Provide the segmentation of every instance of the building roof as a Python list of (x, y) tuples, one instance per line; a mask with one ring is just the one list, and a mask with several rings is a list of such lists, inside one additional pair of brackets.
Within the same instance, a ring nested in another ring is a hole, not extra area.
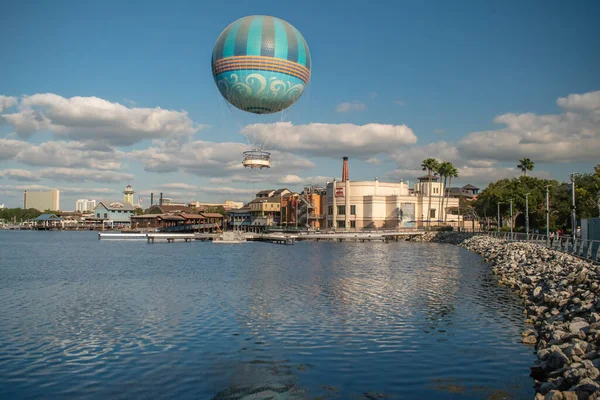
[(468, 184), (464, 186), (461, 188), (465, 189), (474, 190), (472, 189), (479, 190), (479, 188), (472, 185), (470, 184)]
[(275, 191), (276, 190), (270, 189), (268, 190), (263, 190), (256, 193), (256, 195), (262, 195), (269, 194)]
[(241, 214), (246, 213), (250, 213), (251, 211), (250, 207), (241, 207), (243, 208), (233, 209), (229, 210), (228, 213), (230, 214), (239, 213)]
[(290, 192), (290, 190), (286, 188), (283, 188), (276, 190), (273, 195), (275, 196), (280, 195), (284, 192), (286, 191)]
[(265, 202), (268, 203), (280, 203), (281, 201), (281, 196), (273, 196), (268, 198), (267, 198)]
[(198, 210), (193, 207), (186, 206), (172, 205), (154, 205), (147, 209), (148, 213), (151, 210), (156, 211), (160, 214), (168, 214), (187, 213), (191, 214)]
[(203, 219), (206, 217), (202, 214), (197, 214), (185, 213), (181, 213), (180, 216), (186, 219)]
[[(427, 175), (425, 175), (416, 179), (423, 181), (427, 181), (429, 180), (429, 176)], [(432, 174), (431, 177), (432, 181), (436, 181), (440, 178), (436, 175)]]
[(218, 213), (202, 213), (203, 216), (207, 218), (223, 218), (223, 215)]
[[(117, 210), (126, 211), (134, 211), (135, 209), (136, 208), (132, 205), (128, 203), (124, 203), (116, 202), (111, 203), (99, 202), (95, 208), (97, 208), (101, 206), (105, 208), (110, 211), (119, 211)], [(120, 206), (111, 206), (111, 204), (115, 204), (116, 203), (120, 204)]]
[(183, 221), (187, 220), (183, 217), (178, 215), (170, 215), (166, 214), (168, 215), (159, 215), (158, 219), (159, 218), (165, 221)]
[(59, 217), (54, 214), (41, 214), (41, 215), (34, 219), (32, 220), (37, 221), (62, 221), (62, 218)]

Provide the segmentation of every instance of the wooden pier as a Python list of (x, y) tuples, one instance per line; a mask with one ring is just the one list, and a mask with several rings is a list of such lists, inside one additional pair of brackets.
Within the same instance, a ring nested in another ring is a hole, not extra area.
[(223, 233), (190, 233), (186, 234), (182, 233), (98, 233), (98, 239), (109, 240), (145, 240), (149, 243), (155, 243), (155, 241), (165, 241), (169, 243), (181, 240), (185, 242), (210, 240), (216, 243), (242, 243), (246, 241), (266, 242), (277, 244), (293, 245), (298, 241), (370, 242), (375, 241), (384, 242), (406, 240), (412, 237), (424, 234), (424, 231), (418, 230), (413, 231), (393, 231), (371, 232), (347, 232), (305, 233), (286, 234), (278, 233), (259, 233), (227, 232), (228, 236)]

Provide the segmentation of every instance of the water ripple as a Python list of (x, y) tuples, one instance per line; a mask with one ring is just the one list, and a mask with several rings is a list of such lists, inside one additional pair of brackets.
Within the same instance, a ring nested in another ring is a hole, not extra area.
[(366, 398), (483, 398), (500, 393), (508, 398), (529, 398), (533, 393), (528, 368), (534, 357), (530, 349), (519, 343), (523, 315), (518, 300), (495, 282), (487, 266), (476, 255), (450, 245), (411, 243), (299, 243), (295, 246), (277, 246), (259, 243), (225, 248), (207, 243), (181, 243), (148, 246), (145, 242), (99, 242), (92, 232), (0, 232), (3, 251), (0, 263), (0, 398), (180, 398), (227, 399), (273, 398), (290, 399), (319, 398), (329, 399)]

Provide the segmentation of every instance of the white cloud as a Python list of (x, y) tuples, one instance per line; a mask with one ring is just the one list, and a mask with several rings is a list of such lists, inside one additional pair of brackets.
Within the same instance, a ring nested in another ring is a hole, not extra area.
[(440, 136), (444, 134), (444, 130), (439, 128), (438, 129), (434, 129), (434, 131), (433, 131), (435, 135)]
[(336, 111), (339, 112), (348, 112), (363, 111), (368, 107), (364, 104), (359, 102), (345, 102), (340, 104), (336, 107)]
[(3, 112), (4, 110), (14, 106), (18, 104), (17, 98), (0, 95), (0, 112)]
[(302, 177), (295, 175), (290, 174), (279, 178), (277, 181), (277, 183), (285, 185), (304, 185), (304, 184), (308, 185), (312, 184), (324, 186), (327, 181), (330, 181), (334, 178), (325, 176), (316, 176)]
[(372, 157), (364, 161), (367, 162), (365, 163), (376, 165), (381, 165), (383, 162), (384, 161), (376, 157)]
[(411, 129), (405, 125), (388, 125), (372, 123), (364, 125), (311, 123), (306, 125), (294, 125), (289, 122), (279, 122), (271, 124), (252, 124), (243, 128), (243, 132), (257, 142), (265, 142), (275, 136), (277, 139), (273, 147), (284, 151), (336, 158), (343, 156), (354, 156), (360, 158), (368, 158), (380, 153), (387, 153), (400, 147), (415, 143), (417, 138)]
[(108, 171), (88, 169), (64, 168), (47, 168), (40, 170), (40, 177), (56, 181), (87, 182), (91, 181), (96, 182), (105, 182), (109, 183), (130, 181), (136, 178), (131, 174), (112, 171)]
[(454, 163), (460, 161), (460, 157), (454, 144), (444, 141), (439, 141), (420, 146), (415, 146), (395, 151), (390, 157), (397, 162), (400, 167), (406, 169), (410, 169), (419, 168), (424, 160), (431, 157), (436, 159), (439, 161), (448, 161)]
[(396, 102), (395, 102), (397, 105), (404, 106), (406, 105), (406, 102), (401, 100), (396, 100)]
[(600, 91), (587, 93), (580, 95), (572, 94), (565, 98), (559, 98), (557, 102), (564, 110), (561, 114), (537, 115), (532, 113), (514, 114), (510, 113), (496, 117), (495, 122), (506, 125), (501, 129), (471, 133), (456, 144), (459, 152), (464, 159), (472, 158), (514, 162), (526, 156), (536, 162), (575, 162), (596, 161), (600, 152)]
[[(152, 146), (146, 149), (129, 152), (128, 157), (138, 160), (143, 164), (146, 171), (159, 172), (171, 172), (182, 171), (186, 173), (205, 177), (224, 178), (217, 183), (226, 183), (231, 182), (236, 178), (241, 178), (237, 181), (250, 181), (254, 175), (261, 177), (271, 177), (284, 175), (294, 171), (300, 171), (313, 168), (315, 164), (311, 161), (292, 154), (275, 151), (271, 153), (272, 169), (256, 171), (244, 170), (242, 163), (242, 153), (249, 149), (245, 144), (229, 142), (221, 143), (198, 141), (186, 143), (165, 140), (157, 142)], [(240, 179), (244, 176), (248, 179)]]
[(0, 176), (8, 179), (20, 181), (40, 181), (40, 175), (31, 171), (20, 169), (6, 169), (4, 170), (0, 170)]
[(195, 190), (198, 188), (197, 186), (184, 183), (171, 183), (167, 184), (159, 185), (160, 190), (161, 189), (178, 189), (191, 190)]
[[(111, 194), (115, 193), (115, 190), (107, 188), (94, 188), (72, 187), (61, 187), (57, 189), (59, 189), (61, 194)], [(43, 185), (39, 185), (0, 185), (0, 191), (7, 193), (11, 192), (36, 191), (47, 191), (58, 187), (52, 187)]]
[(379, 96), (379, 94), (377, 92), (373, 91), (374, 92), (370, 92), (369, 97), (373, 99)]
[(73, 168), (82, 167), (92, 168), (100, 170), (115, 170), (123, 168), (118, 159), (121, 158), (123, 153), (109, 146), (99, 146), (93, 143), (85, 143), (74, 141), (65, 142), (63, 141), (49, 141), (36, 145), (30, 144), (26, 142), (21, 142), (12, 146), (20, 148), (18, 153), (13, 156), (15, 160), (29, 165), (42, 166), (69, 167)]
[(65, 98), (56, 94), (46, 93), (23, 97), (19, 105), (19, 109), (17, 113), (3, 115), (4, 119), (14, 126), (16, 133), (25, 138), (40, 130), (49, 130), (60, 136), (81, 140), (93, 140), (118, 145), (131, 145), (144, 139), (161, 138), (182, 135), (191, 135), (203, 128), (203, 126), (194, 124), (185, 111), (165, 110), (159, 107), (155, 108), (130, 108), (118, 103), (109, 101), (96, 97), (79, 97)]
[(31, 146), (29, 143), (20, 140), (4, 139), (0, 138), (0, 161), (10, 160), (14, 158), (23, 150)]
[(566, 97), (562, 97), (557, 100), (557, 104), (562, 108), (569, 110), (600, 110), (600, 91), (595, 91), (582, 94), (571, 94), (565, 98)]

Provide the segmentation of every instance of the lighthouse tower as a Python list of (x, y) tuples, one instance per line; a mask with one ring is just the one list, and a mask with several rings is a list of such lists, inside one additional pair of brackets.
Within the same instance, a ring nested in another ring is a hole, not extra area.
[(132, 189), (131, 185), (127, 185), (124, 191), (123, 190), (124, 198), (124, 203), (129, 203), (127, 204), (133, 205), (133, 194), (135, 193)]

